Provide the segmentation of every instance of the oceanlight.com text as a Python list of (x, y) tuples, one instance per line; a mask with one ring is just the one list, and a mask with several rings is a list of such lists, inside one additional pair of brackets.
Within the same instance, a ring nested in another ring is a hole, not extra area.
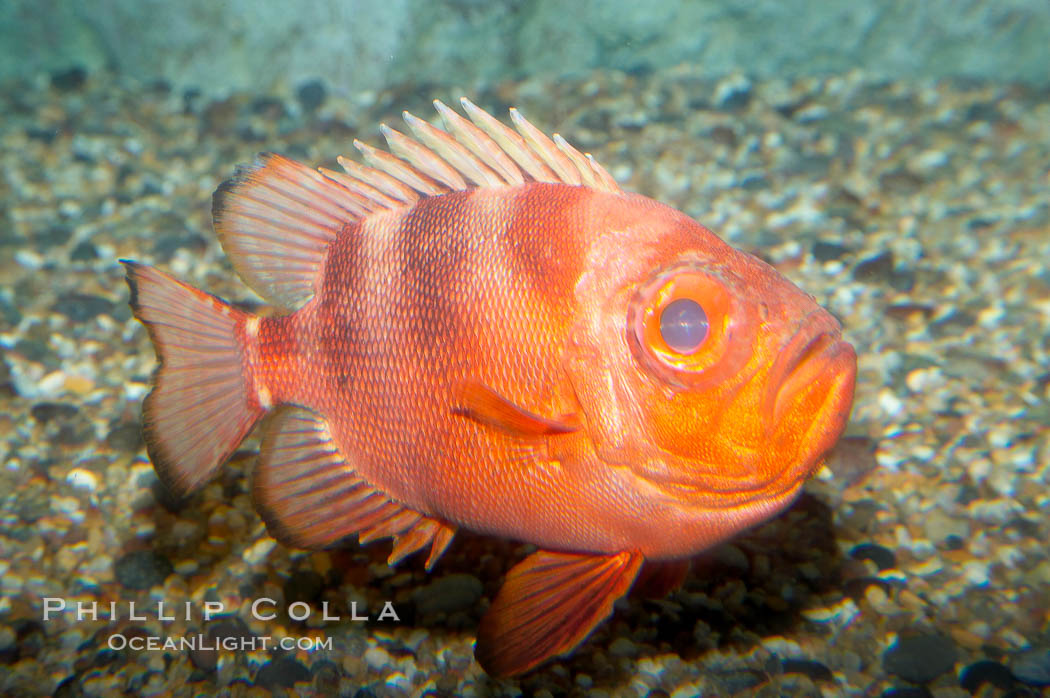
[(127, 635), (117, 633), (110, 636), (107, 644), (111, 650), (119, 651), (127, 648), (137, 651), (217, 650), (232, 651), (264, 651), (275, 648), (288, 651), (299, 650), (312, 651), (333, 649), (332, 638), (312, 637), (283, 637), (276, 639), (270, 636), (212, 637), (202, 634), (163, 638), (155, 636)]

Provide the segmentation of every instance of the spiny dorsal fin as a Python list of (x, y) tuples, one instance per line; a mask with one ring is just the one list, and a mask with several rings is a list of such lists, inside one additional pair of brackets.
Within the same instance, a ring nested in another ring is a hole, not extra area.
[(291, 310), (300, 307), (314, 295), (317, 276), (329, 244), (347, 226), (380, 210), (412, 205), (420, 198), (475, 187), (513, 186), (530, 181), (555, 182), (618, 191), (616, 181), (588, 155), (582, 154), (556, 134), (550, 139), (512, 108), (510, 113), (516, 132), (465, 98), (460, 101), (470, 120), (465, 119), (437, 100), (434, 105), (449, 130), (445, 131), (405, 111), (404, 119), (415, 138), (381, 124), (390, 153), (354, 140), (368, 166), (340, 157), (339, 162), (346, 174), (313, 169), (278, 155), (262, 153), (253, 164), (242, 168), (216, 191), (213, 200), (214, 227), (236, 270), (248, 285), (269, 301)]

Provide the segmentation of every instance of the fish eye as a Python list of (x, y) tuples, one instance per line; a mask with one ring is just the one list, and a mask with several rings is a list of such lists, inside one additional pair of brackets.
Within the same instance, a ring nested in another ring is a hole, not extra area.
[(703, 343), (709, 333), (709, 323), (707, 314), (697, 302), (689, 298), (680, 298), (668, 304), (663, 310), (660, 316), (659, 328), (662, 339), (670, 349), (682, 355), (688, 355), (694, 353)]

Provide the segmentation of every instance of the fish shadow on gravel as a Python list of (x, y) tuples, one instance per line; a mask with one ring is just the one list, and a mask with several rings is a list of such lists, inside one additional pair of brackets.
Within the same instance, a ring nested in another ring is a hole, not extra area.
[[(835, 540), (831, 509), (820, 496), (805, 491), (789, 509), (774, 519), (695, 558), (683, 586), (663, 598), (646, 598), (635, 591), (617, 603), (613, 614), (575, 651), (514, 680), (526, 691), (576, 688), (574, 674), (590, 675), (595, 687), (620, 687), (633, 676), (635, 660), (673, 654), (686, 663), (699, 662), (714, 649), (745, 655), (769, 636), (789, 636), (804, 623), (801, 611), (833, 602), (845, 594), (842, 583), (844, 561)], [(361, 546), (352, 541), (327, 551), (297, 556), (291, 578), (280, 579), (270, 561), (262, 561), (240, 587), (241, 598), (262, 597), (265, 581), (284, 585), (285, 604), (305, 600), (318, 615), (321, 600), (330, 600), (332, 611), (346, 619), (350, 612), (346, 600), (348, 588), (358, 594), (370, 617), (363, 629), (425, 629), (438, 646), (461, 641), (467, 649), (486, 608), (499, 589), (508, 570), (532, 550), (531, 546), (461, 531), (430, 573), (425, 572), (421, 555), (412, 556), (395, 567), (392, 574), (372, 575), (376, 563), (381, 567), (391, 548), (388, 540)], [(157, 549), (167, 551), (170, 532), (176, 520), (200, 520), (193, 512), (197, 495), (182, 501), (173, 500), (157, 482)], [(249, 492), (254, 453), (242, 449), (224, 469), (221, 482), (228, 498)], [(735, 685), (752, 674), (756, 685), (770, 678), (744, 665), (724, 667), (727, 685)], [(202, 564), (198, 574), (209, 575), (238, 558), (236, 541), (230, 541), (229, 551)], [(312, 573), (313, 555), (329, 555), (331, 567), (324, 576)], [(398, 621), (376, 619), (385, 599), (393, 602), (398, 614)], [(306, 628), (281, 613), (276, 621), (292, 628)], [(384, 647), (395, 657), (413, 652), (395, 645)], [(464, 669), (472, 658), (464, 651), (459, 663)]]

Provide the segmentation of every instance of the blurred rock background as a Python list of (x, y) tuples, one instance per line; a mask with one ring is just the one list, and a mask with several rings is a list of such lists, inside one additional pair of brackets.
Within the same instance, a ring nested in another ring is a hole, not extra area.
[(276, 90), (317, 78), (338, 89), (363, 90), (403, 83), (463, 86), (524, 75), (577, 73), (598, 67), (644, 72), (684, 62), (702, 66), (714, 75), (740, 71), (757, 78), (840, 72), (851, 65), (886, 78), (968, 76), (1050, 85), (1050, 1), (1037, 0), (756, 0), (737, 2), (710, 0), (320, 0), (290, 3), (285, 0), (93, 0), (3, 0), (0, 4), (0, 78), (59, 70), (75, 64), (93, 72), (102, 68), (144, 79), (162, 78), (175, 85), (219, 95), (232, 89)]

